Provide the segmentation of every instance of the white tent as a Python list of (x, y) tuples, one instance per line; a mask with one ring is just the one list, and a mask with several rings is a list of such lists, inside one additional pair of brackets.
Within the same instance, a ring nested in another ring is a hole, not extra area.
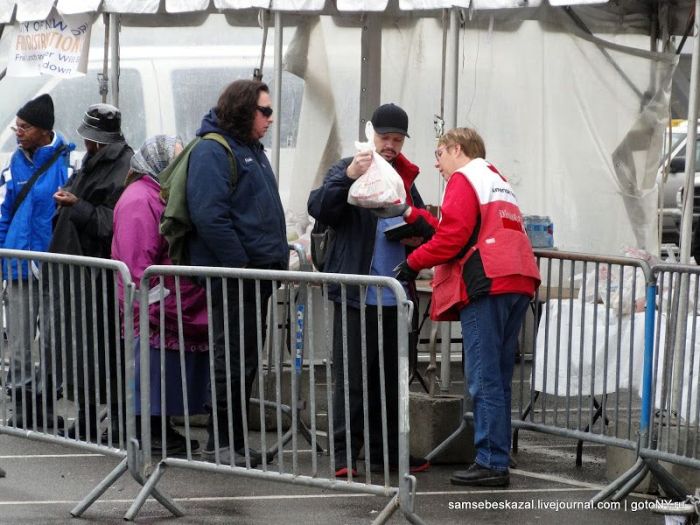
[[(297, 34), (286, 56), (286, 67), (306, 80), (294, 166), (280, 174), (280, 184), (288, 211), (303, 218), (308, 191), (317, 185), (331, 161), (349, 154), (363, 122), (379, 102), (393, 101), (403, 105), (410, 115), (411, 138), (404, 150), (423, 170), (417, 184), (427, 203), (440, 202), (440, 179), (432, 168), (436, 113), (444, 118), (447, 127), (466, 125), (476, 127), (486, 139), (488, 157), (511, 179), (524, 212), (553, 217), (556, 243), (562, 249), (617, 254), (626, 245), (658, 250), (656, 169), (660, 159), (662, 136), (668, 117), (668, 95), (676, 56), (648, 49), (685, 29), (691, 1), (620, 0), (613, 2), (542, 0), (267, 0), (0, 0), (0, 23), (42, 20), (54, 9), (65, 15), (88, 12), (117, 14), (125, 25), (177, 24), (201, 13), (226, 12), (233, 23), (254, 24), (261, 8), (274, 13), (276, 68), (281, 69), (281, 28), (295, 25)], [(443, 49), (443, 15), (450, 30)]]

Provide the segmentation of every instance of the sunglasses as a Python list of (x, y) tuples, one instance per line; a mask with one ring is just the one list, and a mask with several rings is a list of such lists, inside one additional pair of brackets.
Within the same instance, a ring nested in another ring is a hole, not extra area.
[(272, 107), (267, 107), (258, 105), (257, 107), (256, 105), (257, 110), (265, 117), (268, 118), (273, 114), (273, 110)]

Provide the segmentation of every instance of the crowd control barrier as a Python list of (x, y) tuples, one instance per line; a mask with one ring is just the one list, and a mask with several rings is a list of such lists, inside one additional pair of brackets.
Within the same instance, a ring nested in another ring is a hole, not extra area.
[[(699, 296), (698, 279), (700, 272), (699, 267), (674, 264), (658, 264), (652, 267), (654, 278), (646, 303), (647, 325), (647, 349), (643, 372), (642, 411), (639, 429), (639, 445), (637, 461), (632, 467), (593, 499), (597, 502), (609, 497), (617, 501), (631, 492), (648, 473), (652, 474), (667, 496), (681, 502), (697, 488), (686, 485), (673, 470), (674, 465), (700, 470), (700, 452), (698, 448), (699, 422), (698, 395), (700, 356), (698, 341), (697, 305)], [(698, 479), (698, 474), (690, 475), (691, 482)]]
[[(414, 511), (415, 478), (409, 474), (408, 339), (412, 309), (399, 282), (389, 278), (256, 269), (232, 269), (193, 267), (153, 266), (147, 269), (138, 288), (152, 291), (140, 294), (139, 319), (139, 372), (136, 379), (140, 387), (139, 411), (140, 449), (137, 460), (130, 463), (137, 478), (149, 478), (125, 517), (133, 520), (168, 468), (187, 468), (285, 483), (387, 496), (391, 500), (374, 521), (383, 524), (398, 508), (410, 522), (421, 523)], [(206, 305), (206, 358), (209, 380), (192, 373), (188, 363), (197, 349), (188, 348), (187, 323), (183, 311), (183, 292), (190, 282), (200, 283)], [(174, 438), (163, 417), (174, 395), (184, 418), (184, 436)], [(350, 450), (358, 438), (381, 451), (381, 457), (370, 462), (370, 453), (353, 465)], [(255, 397), (260, 405), (276, 412), (276, 422), (271, 429), (261, 409), (253, 431), (248, 396)], [(384, 381), (389, 367), (383, 343), (391, 338), (397, 343), (396, 381)], [(213, 410), (206, 430), (193, 429), (190, 418), (203, 407), (202, 397), (206, 398)], [(178, 310), (175, 319), (153, 316), (153, 305), (165, 305), (168, 296), (173, 297)], [(396, 410), (397, 454), (391, 458), (388, 417)], [(351, 302), (357, 291), (363, 298), (370, 289), (376, 290), (377, 307), (367, 307)], [(166, 349), (165, 336), (154, 348), (153, 337), (174, 329), (177, 336), (175, 349)], [(344, 357), (343, 362), (331, 362), (334, 329), (341, 336), (339, 349)], [(360, 391), (348, 389), (353, 371), (347, 368), (359, 362)], [(360, 361), (348, 357), (349, 341), (361, 341)], [(299, 409), (300, 385), (308, 384), (308, 410)], [(325, 299), (331, 286), (339, 286), (341, 303), (331, 303)], [(379, 341), (377, 360), (368, 361), (368, 344)], [(343, 398), (336, 399), (333, 376), (344, 381)], [(322, 322), (322, 333), (306, 328), (305, 319)], [(383, 291), (396, 298), (397, 307), (383, 306)], [(329, 455), (318, 455), (320, 436), (325, 435)], [(350, 405), (362, 402), (359, 418), (350, 418)], [(350, 328), (353, 312), (359, 312), (359, 334)], [(319, 419), (317, 405), (326, 404), (328, 416), (324, 422)], [(167, 442), (173, 438), (185, 444), (175, 454)], [(289, 406), (289, 430), (284, 432), (283, 407)], [(271, 395), (262, 386), (272, 376), (276, 387)], [(346, 445), (346, 454), (334, 454), (339, 440)], [(311, 449), (302, 448), (299, 435), (310, 440)], [(333, 417), (338, 407), (344, 407), (345, 419)], [(153, 416), (161, 415), (160, 428), (152, 428)], [(290, 327), (286, 335), (283, 329), (270, 330), (266, 338), (266, 327)], [(396, 403), (389, 403), (392, 384), (395, 388)], [(178, 515), (182, 512), (169, 500), (168, 508)], [(175, 374), (168, 372), (168, 363), (176, 361)], [(336, 477), (339, 467), (353, 466)], [(373, 365), (380, 370), (378, 377), (372, 376)], [(323, 355), (325, 366), (314, 366)], [(382, 333), (390, 325), (396, 333)]]
[(513, 450), (518, 451), (518, 434), (520, 429), (534, 430), (578, 439), (576, 465), (581, 465), (582, 443), (588, 441), (630, 449), (636, 448), (640, 412), (641, 374), (644, 352), (646, 288), (651, 279), (651, 270), (644, 260), (624, 257), (603, 257), (537, 249), (536, 254), (542, 278), (524, 326), (519, 362), (514, 372), (513, 407), (517, 414), (513, 420)]
[(133, 315), (128, 308), (123, 315), (124, 329), (122, 333), (118, 302), (118, 287), (122, 285), (127, 299), (133, 294), (133, 285), (127, 267), (121, 262), (96, 258), (0, 249), (4, 286), (0, 311), (6, 332), (0, 342), (0, 363), (6, 363), (7, 373), (3, 375), (5, 395), (0, 396), (0, 433), (69, 446), (122, 459), (111, 474), (106, 478), (70, 512), (77, 517), (127, 470), (128, 443), (134, 434), (128, 362), (133, 361)]

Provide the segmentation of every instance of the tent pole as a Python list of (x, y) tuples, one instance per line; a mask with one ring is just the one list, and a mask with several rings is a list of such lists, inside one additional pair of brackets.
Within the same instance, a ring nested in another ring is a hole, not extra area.
[(360, 115), (358, 135), (360, 141), (365, 141), (365, 123), (370, 120), (375, 109), (379, 106), (381, 98), (381, 50), (382, 32), (381, 17), (376, 14), (364, 14), (363, 18), (361, 40), (361, 66), (359, 111)]
[(450, 12), (450, 28), (451, 44), (449, 48), (449, 52), (451, 60), (451, 67), (447, 70), (450, 71), (448, 94), (446, 98), (446, 120), (448, 129), (457, 127), (458, 114), (459, 54), (459, 27), (458, 8), (453, 7)]
[(111, 16), (108, 12), (103, 14), (104, 32), (103, 55), (103, 62), (102, 73), (98, 74), (99, 82), (99, 93), (101, 96), (101, 103), (107, 103), (107, 96), (109, 92), (108, 82), (109, 76), (109, 56), (110, 34), (110, 20)]
[[(450, 11), (449, 35), (447, 50), (448, 57), (447, 62), (446, 81), (445, 114), (444, 116), (447, 130), (457, 127), (458, 117), (459, 55), (459, 15), (458, 8), (453, 7)], [(443, 322), (440, 326), (440, 350), (441, 354), (440, 381), (440, 390), (442, 394), (449, 392), (450, 384), (451, 328), (451, 323)]]
[(119, 108), (119, 86), (120, 66), (119, 37), (119, 33), (120, 15), (116, 13), (111, 13), (109, 19), (109, 35), (110, 57), (111, 79), (111, 104)]
[[(691, 77), (689, 97), (688, 128), (686, 147), (685, 185), (683, 195), (682, 218), (680, 236), (680, 263), (685, 264), (689, 263), (690, 256), (693, 220), (694, 184), (696, 165), (696, 152), (698, 105), (698, 84), (700, 60), (700, 34), (697, 17), (693, 20), (695, 37), (694, 41), (691, 62)], [(700, 12), (700, 0), (695, 0), (695, 13)]]
[(275, 11), (274, 16), (274, 25), (275, 29), (274, 36), (274, 82), (275, 88), (273, 96), (273, 106), (277, 112), (277, 118), (273, 120), (272, 141), (272, 166), (275, 177), (279, 186), (280, 172), (279, 174), (280, 158), (281, 110), (281, 93), (283, 88), (282, 81), (282, 51), (283, 31), (281, 15), (280, 11)]

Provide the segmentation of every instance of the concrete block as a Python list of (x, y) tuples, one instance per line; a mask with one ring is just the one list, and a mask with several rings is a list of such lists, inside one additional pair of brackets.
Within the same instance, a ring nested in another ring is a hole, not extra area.
[[(440, 396), (432, 397), (424, 393), (410, 392), (410, 450), (412, 455), (425, 456), (439, 445), (459, 427), (463, 414), (462, 396)], [(433, 463), (440, 464), (461, 464), (473, 462), (475, 455), (473, 444), (473, 431), (471, 424), (460, 435), (455, 438), (448, 448), (437, 457), (433, 459)]]

